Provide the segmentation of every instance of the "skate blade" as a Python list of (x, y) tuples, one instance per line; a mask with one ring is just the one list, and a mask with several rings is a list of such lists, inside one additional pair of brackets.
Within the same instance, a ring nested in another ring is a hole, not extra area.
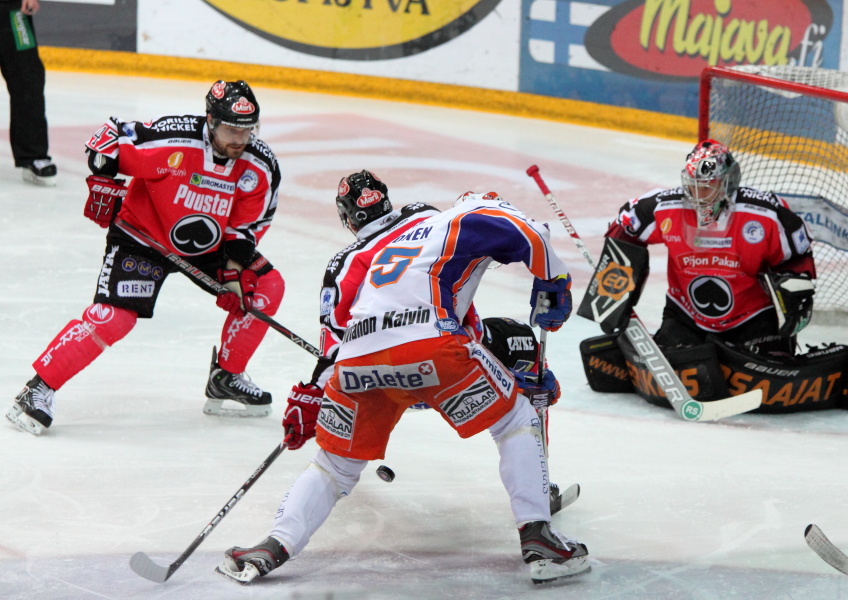
[(22, 179), (26, 182), (36, 185), (46, 187), (56, 187), (56, 176), (46, 177), (40, 177), (32, 173), (27, 167), (22, 174)]
[(550, 560), (545, 560), (535, 561), (530, 564), (531, 574), (531, 579), (534, 584), (542, 584), (589, 572), (591, 570), (591, 566), (588, 561), (588, 556), (582, 556), (566, 560), (564, 563), (556, 563)]
[(33, 435), (38, 436), (42, 434), (44, 430), (43, 425), (30, 418), (16, 402), (6, 413), (6, 417), (14, 426), (20, 430)]
[(250, 563), (245, 563), (245, 568), (241, 571), (231, 569), (224, 563), (215, 568), (215, 571), (225, 577), (242, 585), (248, 585), (259, 576), (259, 572), (257, 568)]
[(245, 405), (236, 401), (207, 398), (206, 404), (204, 405), (203, 412), (208, 415), (226, 417), (266, 417), (270, 415), (272, 411), (271, 405)]

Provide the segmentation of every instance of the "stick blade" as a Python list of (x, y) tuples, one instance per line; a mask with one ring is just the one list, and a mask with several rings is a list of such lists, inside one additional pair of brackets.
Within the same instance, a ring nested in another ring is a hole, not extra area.
[(160, 566), (154, 562), (143, 552), (137, 552), (130, 558), (130, 567), (135, 573), (144, 578), (157, 583), (164, 583), (170, 577), (171, 573), (169, 568)]
[(562, 494), (562, 507), (563, 509), (572, 504), (579, 498), (580, 492), (580, 484), (571, 484)]
[(805, 528), (805, 540), (807, 544), (820, 558), (839, 571), (848, 575), (848, 557), (835, 546), (830, 541), (817, 525), (811, 524)]
[(738, 395), (714, 401), (701, 403), (702, 409), (700, 416), (697, 420), (702, 421), (711, 421), (751, 411), (761, 406), (762, 398), (762, 389), (757, 389)]

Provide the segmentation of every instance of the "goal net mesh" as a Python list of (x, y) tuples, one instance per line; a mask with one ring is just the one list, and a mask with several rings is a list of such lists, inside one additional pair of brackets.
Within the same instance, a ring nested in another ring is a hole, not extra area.
[[(817, 271), (815, 311), (848, 312), (848, 73), (811, 67), (748, 65), (726, 69), (758, 76), (755, 81), (742, 81), (724, 77), (717, 71), (712, 75), (708, 107), (708, 136), (727, 145), (741, 165), (742, 185), (780, 194), (805, 221), (812, 235)], [(772, 87), (775, 80), (800, 83), (788, 90)]]

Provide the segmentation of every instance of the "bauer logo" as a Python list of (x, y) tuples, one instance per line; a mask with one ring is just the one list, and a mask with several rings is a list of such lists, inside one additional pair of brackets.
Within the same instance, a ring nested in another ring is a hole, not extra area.
[(497, 400), (498, 396), (486, 378), (481, 376), (468, 388), (446, 400), (439, 405), (449, 419), (458, 427), (464, 425), (480, 414)]
[[(820, 62), (826, 37), (834, 27), (834, 14), (827, 0), (784, 0), (777, 11), (771, 3), (756, 0), (626, 0), (609, 9), (593, 22), (584, 36), (585, 48), (591, 58), (612, 71), (641, 78), (671, 81), (695, 80), (707, 66), (731, 66), (741, 64), (783, 65), (790, 64), (810, 65)], [(838, 37), (830, 43), (838, 44)]]
[(499, 4), (501, 0), (454, 0), (450, 2), (419, 0), (313, 0), (249, 2), (242, 0), (203, 0), (209, 5), (247, 30), (271, 42), (298, 52), (327, 58), (347, 60), (383, 60), (415, 55), (450, 41), (476, 25)]

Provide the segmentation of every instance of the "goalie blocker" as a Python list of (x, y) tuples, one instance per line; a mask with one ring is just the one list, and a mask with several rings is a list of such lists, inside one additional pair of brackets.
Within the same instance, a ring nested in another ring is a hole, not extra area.
[(637, 303), (649, 273), (649, 254), (647, 248), (618, 239), (606, 238), (604, 246), (593, 276), (577, 312), (578, 315), (599, 323), (604, 333), (609, 334), (622, 330), (627, 323), (634, 307)]
[[(837, 344), (811, 349), (805, 354), (789, 358), (775, 358), (752, 354), (735, 345), (710, 337), (707, 343), (692, 347), (665, 351), (665, 356), (694, 399), (705, 401), (738, 395), (757, 389), (763, 390), (762, 406), (752, 412), (772, 414), (848, 407), (848, 347)], [(666, 407), (670, 405), (645, 364), (625, 336), (616, 334), (594, 337), (583, 341), (580, 346), (586, 377), (593, 391), (616, 393), (634, 391), (652, 404)]]

